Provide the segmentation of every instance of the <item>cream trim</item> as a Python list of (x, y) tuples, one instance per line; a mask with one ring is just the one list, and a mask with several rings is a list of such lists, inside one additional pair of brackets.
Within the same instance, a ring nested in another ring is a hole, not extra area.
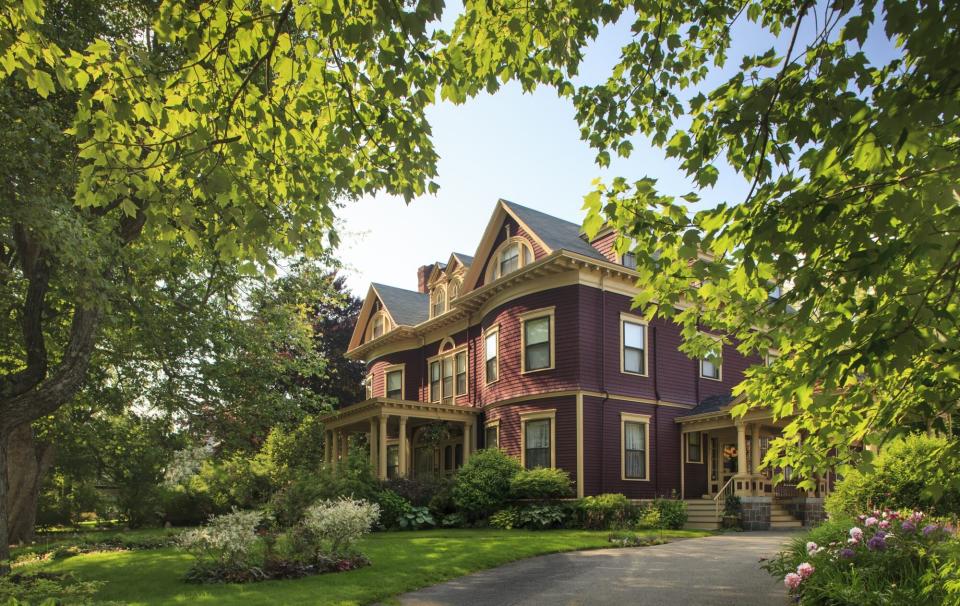
[(483, 406), (485, 410), (530, 400), (581, 395), (585, 397), (606, 398), (620, 401), (638, 403), (689, 410), (694, 408), (694, 404), (685, 404), (654, 400), (645, 398), (635, 397), (612, 393), (606, 393), (587, 390), (556, 390), (514, 397), (489, 403)]
[(386, 366), (383, 370), (384, 378), (384, 397), (392, 397), (388, 395), (389, 386), (388, 383), (388, 375), (392, 372), (400, 371), (401, 376), (400, 399), (404, 399), (406, 392), (406, 386), (405, 382), (406, 380), (405, 363)]
[(448, 350), (445, 350), (445, 346), (449, 345), (449, 348), (452, 349), (456, 348), (455, 341), (449, 336), (442, 339), (438, 347), (438, 352), (435, 357), (448, 353)]
[(584, 483), (584, 445), (583, 392), (578, 392), (576, 396), (576, 430), (577, 434), (576, 453), (576, 492), (578, 498), (582, 498), (585, 492)]
[(490, 446), (487, 442), (486, 437), (486, 431), (491, 428), (494, 428), (496, 431), (496, 446), (499, 450), (500, 446), (500, 419), (494, 419), (486, 422), (484, 426), (484, 442), (485, 440), (484, 448), (490, 448)]
[[(555, 310), (555, 306), (551, 306), (522, 313), (518, 317), (520, 328), (520, 335), (521, 339), (520, 350), (521, 361), (520, 368), (520, 374), (523, 375), (552, 370), (555, 368), (556, 361), (555, 350), (555, 335), (556, 329)], [(539, 319), (544, 317), (549, 317), (549, 364), (547, 367), (530, 370), (526, 369), (526, 335), (525, 324), (529, 321)]]
[[(651, 476), (650, 469), (650, 455), (651, 445), (649, 440), (651, 415), (621, 412), (620, 419), (620, 423), (621, 429), (620, 433), (621, 445), (620, 449), (621, 469), (621, 481), (649, 481)], [(643, 425), (644, 429), (644, 434), (645, 478), (627, 478), (625, 468), (626, 450), (625, 429), (627, 423), (639, 423)]]
[(526, 468), (525, 457), (525, 428), (528, 421), (542, 420), (546, 419), (550, 420), (550, 454), (551, 468), (556, 468), (556, 409), (545, 409), (536, 411), (522, 412), (518, 414), (520, 421), (520, 459), (522, 468)]
[[(639, 316), (625, 312), (621, 312), (619, 325), (620, 341), (620, 372), (623, 374), (645, 377), (649, 377), (649, 322)], [(625, 325), (628, 323), (643, 326), (643, 373), (625, 370)]]
[[(381, 337), (391, 331), (393, 326), (390, 314), (383, 308), (371, 315), (367, 325), (367, 329), (366, 340), (369, 341)], [(374, 336), (377, 321), (383, 319), (383, 330), (381, 334), (377, 336)]]
[[(500, 340), (499, 335), (500, 327), (499, 323), (489, 326), (483, 333), (483, 368), (484, 384), (488, 386), (500, 381), (500, 362), (501, 358), (500, 351)], [(487, 377), (486, 364), (488, 360), (487, 356), (486, 347), (487, 337), (492, 334), (496, 334), (496, 378), (492, 381)]]

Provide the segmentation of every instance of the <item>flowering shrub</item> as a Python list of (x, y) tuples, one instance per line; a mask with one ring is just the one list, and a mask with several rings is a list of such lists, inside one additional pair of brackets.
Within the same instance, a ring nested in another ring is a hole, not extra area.
[(780, 554), (765, 566), (774, 575), (781, 578), (787, 590), (802, 605), (942, 604), (946, 598), (946, 588), (951, 580), (943, 577), (953, 575), (950, 552), (957, 549), (958, 543), (955, 529), (950, 523), (929, 519), (920, 511), (903, 513), (885, 509), (862, 515), (853, 520), (827, 522), (804, 537), (795, 540), (790, 549)]
[(304, 527), (329, 549), (331, 555), (340, 555), (349, 552), (357, 541), (365, 534), (369, 532), (380, 516), (380, 509), (377, 504), (345, 497), (332, 501), (328, 500), (319, 502), (307, 509), (302, 523)]
[(179, 545), (196, 556), (201, 566), (212, 564), (224, 569), (245, 567), (249, 562), (258, 542), (257, 530), (264, 517), (260, 511), (235, 511), (231, 513), (212, 517), (207, 525), (182, 533)]

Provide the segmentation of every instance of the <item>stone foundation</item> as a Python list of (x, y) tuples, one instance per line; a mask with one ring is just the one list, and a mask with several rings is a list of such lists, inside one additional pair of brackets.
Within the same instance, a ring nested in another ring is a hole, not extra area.
[(821, 497), (805, 497), (801, 496), (783, 500), (779, 503), (794, 517), (802, 522), (805, 528), (811, 528), (818, 525), (826, 520), (826, 514), (824, 508), (824, 499)]
[(771, 512), (772, 498), (765, 496), (740, 496), (742, 507), (742, 523), (744, 530), (752, 531), (761, 530), (769, 530), (771, 523)]

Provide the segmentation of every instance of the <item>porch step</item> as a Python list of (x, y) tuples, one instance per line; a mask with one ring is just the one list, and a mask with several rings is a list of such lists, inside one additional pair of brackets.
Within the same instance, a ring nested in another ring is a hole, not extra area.
[(698, 530), (715, 530), (720, 529), (721, 523), (716, 511), (716, 504), (712, 499), (706, 498), (699, 499), (689, 499), (685, 501), (687, 507), (688, 519), (684, 526), (685, 529)]

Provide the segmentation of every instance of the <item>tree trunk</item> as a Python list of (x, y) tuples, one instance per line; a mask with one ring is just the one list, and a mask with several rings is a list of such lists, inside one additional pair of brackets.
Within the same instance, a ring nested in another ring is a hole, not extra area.
[(44, 477), (52, 462), (54, 450), (51, 444), (37, 444), (31, 425), (25, 424), (16, 428), (8, 439), (7, 450), (8, 469), (7, 474), (8, 495), (7, 500), (8, 524), (8, 541), (12, 543), (31, 542), (34, 537), (39, 495)]
[(7, 529), (7, 497), (8, 493), (7, 484), (7, 441), (9, 436), (4, 433), (0, 433), (0, 574), (7, 574), (10, 570), (9, 564), (10, 556), (9, 541)]

